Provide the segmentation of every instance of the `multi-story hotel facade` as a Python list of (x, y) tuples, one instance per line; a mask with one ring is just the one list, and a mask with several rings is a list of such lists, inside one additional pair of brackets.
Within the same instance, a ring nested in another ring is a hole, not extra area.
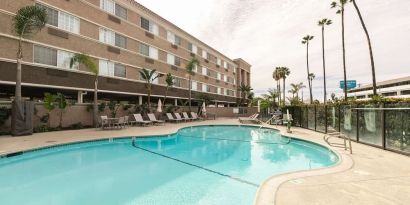
[[(14, 93), (16, 74), (16, 55), (18, 44), (18, 38), (13, 32), (13, 18), (20, 8), (30, 5), (36, 5), (46, 8), (48, 20), (46, 27), (31, 37), (23, 39), (22, 97), (33, 98), (41, 98), (44, 92), (61, 92), (79, 102), (92, 99), (94, 84), (93, 74), (81, 65), (76, 65), (70, 68), (69, 61), (75, 53), (83, 53), (92, 57), (99, 69), (99, 98), (142, 102), (146, 100), (147, 91), (139, 71), (143, 69), (151, 70), (156, 69), (159, 74), (171, 73), (175, 77), (174, 86), (168, 92), (169, 99), (188, 99), (189, 83), (185, 66), (194, 56), (200, 62), (193, 75), (191, 85), (193, 99), (207, 94), (216, 103), (223, 105), (234, 105), (240, 97), (238, 87), (243, 83), (250, 86), (250, 64), (239, 58), (234, 60), (229, 58), (133, 0), (0, 0), (0, 95), (2, 99), (12, 98)], [(154, 81), (152, 91), (153, 103), (156, 97), (164, 97), (166, 88), (165, 78), (161, 77)]]

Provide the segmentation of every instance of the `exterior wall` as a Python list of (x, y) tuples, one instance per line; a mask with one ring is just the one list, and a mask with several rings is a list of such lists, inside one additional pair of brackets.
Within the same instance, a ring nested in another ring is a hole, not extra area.
[[(105, 86), (102, 82), (102, 88), (115, 92), (131, 92), (136, 89), (130, 87), (130, 83), (139, 85), (137, 93), (145, 93), (144, 87), (139, 80), (139, 72), (142, 68), (155, 69), (159, 72), (164, 74), (169, 72), (181, 79), (183, 88), (170, 95), (174, 97), (186, 97), (188, 86), (185, 65), (193, 57), (188, 48), (189, 41), (198, 46), (198, 52), (196, 56), (200, 62), (201, 66), (207, 67), (210, 71), (210, 76), (201, 75), (201, 68), (198, 69), (198, 73), (192, 77), (192, 80), (213, 86), (210, 95), (214, 95), (216, 100), (223, 101), (236, 102), (236, 98), (216, 94), (216, 87), (236, 91), (238, 85), (217, 80), (217, 72), (232, 78), (237, 78), (234, 73), (234, 69), (237, 65), (230, 59), (180, 29), (174, 25), (135, 2), (127, 0), (116, 0), (116, 2), (127, 9), (127, 20), (111, 15), (99, 8), (99, 0), (72, 0), (68, 1), (54, 0), (2, 0), (0, 4), (0, 25), (9, 25), (11, 26), (0, 26), (0, 62), (3, 70), (8, 67), (7, 74), (0, 76), (0, 81), (13, 81), (13, 77), (9, 76), (14, 68), (10, 63), (15, 59), (17, 48), (17, 39), (11, 29), (12, 18), (19, 8), (37, 3), (65, 12), (80, 18), (80, 33), (76, 34), (61, 30), (49, 25), (31, 38), (24, 39), (23, 48), (24, 56), (23, 60), (30, 69), (39, 69), (32, 72), (36, 79), (23, 72), (23, 82), (45, 85), (68, 86), (80, 89), (84, 88), (89, 89), (91, 83), (75, 79), (74, 76), (88, 79), (87, 70), (81, 67), (80, 71), (61, 71), (68, 73), (66, 79), (38, 75), (46, 70), (55, 69), (60, 72), (59, 68), (43, 65), (33, 64), (33, 45), (39, 45), (75, 53), (85, 53), (91, 56), (96, 60), (101, 59), (106, 59), (126, 66), (126, 78), (110, 77), (100, 77), (112, 80), (116, 85)], [(121, 54), (109, 52), (113, 46), (109, 46), (99, 41), (99, 30), (102, 26), (127, 37), (127, 49), (115, 47)], [(139, 44), (146, 44), (159, 49), (159, 59), (153, 61), (139, 53)], [(159, 36), (153, 36), (140, 27), (140, 16), (155, 22), (159, 27)], [(181, 46), (174, 46), (166, 40), (167, 36), (167, 30), (171, 31), (181, 37)], [(172, 66), (167, 63), (167, 52), (181, 58), (181, 66)], [(158, 89), (154, 89), (154, 95), (163, 95), (164, 80), (162, 77), (159, 81)], [(229, 63), (228, 69), (216, 65), (217, 58)], [(209, 60), (205, 60), (201, 56), (203, 48), (210, 54)], [(120, 21), (112, 21), (112, 17)], [(201, 90), (200, 85), (197, 90)]]
[[(242, 84), (251, 86), (250, 75), (251, 77), (251, 65), (242, 59), (235, 59), (234, 61), (237, 66), (237, 72), (238, 72), (236, 76), (237, 85), (239, 86), (242, 85)], [(241, 92), (237, 92), (237, 97), (240, 98), (241, 98)]]

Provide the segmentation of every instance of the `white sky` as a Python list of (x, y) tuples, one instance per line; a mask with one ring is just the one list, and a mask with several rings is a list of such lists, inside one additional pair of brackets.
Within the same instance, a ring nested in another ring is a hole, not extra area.
[[(323, 79), (321, 53), (321, 31), (316, 22), (322, 18), (329, 18), (333, 20), (334, 24), (327, 28), (326, 39), (326, 48), (328, 93), (342, 94), (339, 88), (339, 81), (343, 79), (341, 36), (341, 16), (335, 14), (335, 10), (330, 9), (331, 0), (137, 0), (137, 1), (224, 54), (231, 58), (242, 58), (252, 65), (252, 86), (256, 95), (263, 94), (268, 88), (272, 88), (276, 85), (272, 77), (273, 68), (277, 66), (286, 66), (290, 68), (291, 74), (286, 84), (302, 82), (307, 86), (306, 56), (305, 45), (300, 44), (302, 37), (308, 34), (316, 36), (311, 46), (310, 64), (311, 72), (316, 73), (316, 79), (313, 83), (314, 99), (323, 99)], [(372, 39), (376, 66), (377, 81), (410, 75), (410, 0), (357, 0)], [(371, 82), (371, 69), (366, 39), (353, 5), (349, 4), (346, 9), (346, 17), (345, 24), (346, 30), (347, 74), (349, 80), (357, 80), (359, 84), (367, 84)], [(305, 98), (307, 98), (308, 89), (305, 89)]]

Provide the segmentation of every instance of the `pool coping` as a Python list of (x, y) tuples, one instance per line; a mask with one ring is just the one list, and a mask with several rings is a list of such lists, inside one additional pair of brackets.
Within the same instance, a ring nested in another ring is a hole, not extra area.
[(279, 130), (281, 135), (309, 142), (323, 146), (327, 148), (337, 155), (339, 159), (337, 163), (331, 166), (316, 169), (299, 171), (291, 172), (286, 173), (272, 176), (265, 180), (259, 187), (255, 196), (254, 205), (272, 205), (276, 204), (276, 197), (278, 191), (284, 183), (294, 180), (296, 180), (307, 177), (319, 176), (337, 173), (344, 172), (353, 168), (354, 164), (354, 160), (347, 154), (339, 150), (335, 149), (324, 142), (317, 142), (305, 139), (284, 131), (285, 130)]
[[(317, 142), (285, 132), (283, 129), (278, 129), (272, 126), (263, 126), (266, 128), (278, 131), (283, 136), (315, 144), (328, 149), (338, 156), (338, 163), (328, 167), (309, 170), (299, 171), (276, 175), (274, 175), (268, 178), (261, 183), (255, 195), (253, 204), (256, 205), (275, 204), (276, 194), (282, 184), (295, 179), (306, 177), (324, 175), (341, 172), (351, 169), (354, 163), (352, 158), (346, 154), (329, 146), (321, 141)], [(182, 129), (201, 126), (236, 126), (259, 127), (261, 125), (251, 124), (236, 124), (232, 123), (216, 124), (208, 123), (210, 124), (190, 125), (174, 128), (165, 134), (150, 135), (144, 134), (136, 136), (113, 136), (90, 139), (75, 139), (67, 141), (50, 144), (45, 144), (36, 146), (26, 149), (22, 149), (0, 153), (0, 159), (31, 152), (39, 151), (55, 147), (84, 143), (117, 139), (149, 138), (154, 137), (165, 137), (177, 134)]]

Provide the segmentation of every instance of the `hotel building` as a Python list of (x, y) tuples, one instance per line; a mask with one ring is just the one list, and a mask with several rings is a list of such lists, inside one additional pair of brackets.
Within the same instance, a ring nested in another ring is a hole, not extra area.
[[(410, 76), (399, 78), (378, 82), (376, 83), (377, 89), (377, 93), (387, 98), (410, 98)], [(353, 97), (357, 99), (364, 100), (368, 100), (369, 98), (370, 100), (373, 95), (372, 84), (367, 84), (369, 85), (359, 86), (358, 88), (352, 89), (348, 91), (348, 97)]]
[[(70, 69), (69, 62), (74, 53), (83, 53), (92, 57), (99, 69), (99, 99), (112, 99), (145, 103), (147, 93), (144, 82), (139, 73), (141, 69), (156, 70), (161, 74), (171, 73), (175, 77), (174, 86), (168, 92), (169, 99), (174, 99), (172, 103), (188, 98), (189, 83), (185, 65), (194, 57), (198, 59), (200, 64), (195, 70), (191, 85), (193, 99), (203, 95), (208, 95), (218, 104), (227, 106), (235, 104), (240, 96), (238, 88), (241, 83), (250, 85), (250, 65), (242, 59), (231, 59), (176, 26), (133, 0), (0, 0), (0, 99), (11, 99), (14, 94), (16, 71), (16, 55), (18, 43), (18, 38), (13, 32), (12, 19), (20, 8), (30, 5), (37, 5), (46, 8), (48, 20), (46, 27), (36, 34), (23, 40), (23, 49), (22, 92), (23, 97), (34, 99), (42, 98), (44, 92), (61, 92), (80, 103), (84, 101), (91, 101), (93, 96), (94, 80), (93, 74), (81, 65), (76, 65)], [(164, 96), (166, 88), (165, 76), (155, 80), (152, 91), (153, 102)]]

